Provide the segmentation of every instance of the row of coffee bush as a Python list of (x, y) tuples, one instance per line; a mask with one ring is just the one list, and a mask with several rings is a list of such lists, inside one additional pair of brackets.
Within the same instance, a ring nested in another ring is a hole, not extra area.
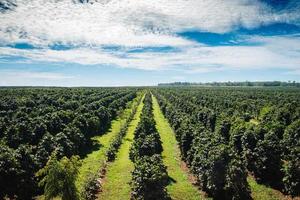
[(139, 123), (135, 133), (134, 141), (131, 147), (130, 152), (130, 158), (134, 163), (134, 169), (132, 173), (132, 180), (131, 185), (132, 189), (131, 198), (138, 200), (163, 199), (167, 199), (168, 195), (165, 187), (168, 183), (168, 174), (166, 168), (163, 163), (161, 155), (162, 149), (160, 138), (155, 126), (155, 122), (153, 117), (152, 102), (152, 98), (150, 93), (147, 93), (143, 101), (144, 105)]

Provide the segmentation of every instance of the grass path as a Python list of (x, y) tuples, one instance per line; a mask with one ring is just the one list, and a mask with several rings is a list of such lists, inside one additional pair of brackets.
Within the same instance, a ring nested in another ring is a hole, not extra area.
[(181, 164), (180, 151), (178, 147), (174, 132), (173, 131), (168, 122), (161, 111), (158, 103), (155, 97), (152, 96), (153, 100), (154, 118), (156, 122), (156, 127), (160, 135), (162, 143), (163, 149), (162, 155), (164, 164), (167, 166), (167, 170), (170, 177), (175, 180), (175, 181), (168, 185), (167, 188), (169, 194), (172, 199), (179, 200), (194, 200), (205, 199), (196, 187), (190, 182), (188, 178), (188, 174), (181, 168)]
[(128, 103), (127, 107), (120, 116), (117, 117), (117, 119), (113, 120), (111, 124), (111, 128), (104, 134), (100, 136), (96, 136), (92, 138), (97, 145), (99, 145), (98, 149), (90, 153), (84, 158), (82, 160), (82, 165), (79, 170), (79, 175), (76, 182), (76, 185), (80, 192), (82, 189), (83, 183), (90, 173), (97, 173), (99, 169), (103, 167), (106, 161), (106, 156), (105, 154), (112, 141), (119, 132), (121, 128), (126, 121), (126, 118), (128, 118), (132, 109), (134, 103), (136, 103), (139, 98), (139, 96), (132, 101)]
[[(267, 186), (262, 184), (258, 184), (254, 179), (254, 178), (250, 176), (247, 178), (251, 191), (251, 195), (253, 199), (254, 200), (290, 200), (292, 199), (291, 196), (288, 196), (283, 194), (279, 191)], [(300, 200), (300, 197), (297, 197), (293, 199), (295, 200)]]
[(255, 181), (253, 177), (248, 177), (248, 182), (251, 189), (251, 195), (254, 200), (265, 200), (269, 199), (274, 200), (279, 200), (282, 199), (277, 196), (279, 195), (275, 193), (273, 189), (268, 187), (261, 184), (259, 184)]
[(140, 120), (140, 115), (142, 111), (143, 105), (142, 100), (133, 119), (131, 122), (128, 129), (126, 136), (124, 137), (122, 145), (121, 145), (115, 161), (109, 164), (104, 182), (103, 183), (103, 191), (99, 194), (99, 199), (112, 200), (125, 200), (130, 199), (130, 193), (131, 189), (129, 183), (131, 180), (131, 172), (134, 168), (133, 164), (129, 158), (129, 152), (131, 144), (134, 138), (134, 132)]

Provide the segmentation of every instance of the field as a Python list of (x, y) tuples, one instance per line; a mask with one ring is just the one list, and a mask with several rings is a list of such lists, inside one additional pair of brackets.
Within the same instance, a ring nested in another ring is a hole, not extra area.
[(212, 199), (276, 199), (280, 200), (300, 199), (300, 89), (285, 87), (186, 87), (100, 88), (0, 88), (0, 199), (61, 199), (65, 200), (122, 199), (150, 200), (159, 199), (189, 200)]

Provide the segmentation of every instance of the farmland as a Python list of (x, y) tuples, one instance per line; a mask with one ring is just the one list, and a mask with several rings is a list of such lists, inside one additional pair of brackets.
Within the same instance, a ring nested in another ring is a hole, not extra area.
[(78, 199), (146, 199), (173, 199), (177, 200), (192, 199), (299, 199), (300, 183), (300, 94), (299, 88), (277, 87), (174, 87), (166, 87), (74, 88), (0, 88), (0, 199), (50, 199), (57, 198), (65, 200)]

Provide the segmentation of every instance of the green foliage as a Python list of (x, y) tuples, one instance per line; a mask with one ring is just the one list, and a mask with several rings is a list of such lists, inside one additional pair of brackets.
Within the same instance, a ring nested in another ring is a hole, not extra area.
[[(184, 88), (166, 88), (150, 89), (157, 98), (161, 109), (174, 130), (180, 149), (182, 158), (189, 166), (197, 177), (200, 185), (215, 198), (221, 196), (228, 199), (246, 199), (249, 194), (247, 183), (245, 179), (248, 171), (255, 176), (256, 181), (274, 187), (294, 196), (299, 195), (299, 160), (300, 94), (298, 88), (239, 88), (188, 87)], [(56, 149), (58, 159), (78, 154), (84, 154), (91, 146), (91, 137), (103, 133), (109, 128), (111, 120), (125, 107), (127, 102), (133, 99), (139, 89), (129, 88), (1, 88), (0, 107), (0, 174), (0, 198), (6, 197), (20, 199), (29, 199), (38, 194), (36, 187), (38, 181), (34, 175), (40, 168), (45, 166), (51, 153)], [(130, 153), (130, 157), (134, 162), (161, 153), (162, 147), (152, 114), (151, 94), (147, 93), (144, 101), (145, 105), (140, 123), (136, 130), (133, 144)], [(107, 152), (108, 159), (113, 161), (127, 129), (126, 125), (114, 140)]]
[[(23, 199), (29, 199), (40, 194), (37, 188), (37, 181), (34, 175), (39, 169), (45, 166), (51, 153), (56, 149), (58, 159), (65, 156), (70, 157), (73, 155), (83, 155), (90, 150), (93, 144), (90, 138), (95, 135), (100, 135), (106, 131), (109, 127), (111, 122), (120, 110), (124, 109), (128, 102), (135, 98), (136, 94), (139, 89), (131, 88), (1, 88), (0, 105), (0, 140), (3, 140), (5, 145), (2, 156), (6, 156), (11, 153), (12, 159), (3, 159), (0, 168), (4, 182), (0, 179), (1, 195)], [(19, 167), (14, 169), (14, 174), (5, 167), (13, 164)], [(5, 179), (14, 176), (14, 178)]]
[(125, 124), (124, 125), (121, 129), (119, 133), (114, 139), (106, 153), (107, 158), (107, 162), (108, 161), (110, 162), (115, 160), (116, 154), (117, 153), (120, 146), (121, 146), (123, 137), (125, 136), (128, 128), (128, 126), (131, 120), (126, 120)]
[(300, 194), (300, 120), (298, 120), (289, 125), (284, 134), (283, 138), (283, 142), (285, 149), (284, 153), (284, 157), (286, 161), (284, 166), (283, 168), (284, 176), (283, 181), (285, 189), (286, 192), (294, 196), (299, 196)]
[(293, 196), (299, 196), (300, 194), (300, 164), (299, 157), (297, 158), (295, 158), (287, 162), (284, 166), (283, 171), (285, 175), (284, 176), (283, 181), (285, 189), (285, 191)]
[(151, 134), (135, 139), (135, 140), (130, 150), (130, 159), (133, 161), (135, 161), (135, 159), (143, 156), (150, 156), (156, 154), (160, 154), (162, 151), (162, 146), (159, 137), (159, 135), (155, 133), (156, 134)]
[(168, 182), (168, 176), (166, 168), (163, 163), (160, 153), (162, 152), (162, 147), (159, 134), (156, 129), (152, 109), (152, 98), (150, 93), (146, 93), (144, 100), (144, 105), (141, 116), (140, 121), (135, 131), (134, 141), (131, 147), (129, 156), (134, 163), (134, 169), (132, 173), (132, 180), (131, 184), (132, 192), (131, 197), (132, 199), (143, 200), (168, 199), (166, 188), (165, 188)]
[(10, 198), (23, 199), (31, 199), (31, 194), (37, 191), (37, 187), (36, 182), (34, 175), (35, 161), (32, 155), (32, 149), (27, 145), (22, 145), (16, 150), (10, 148), (6, 145), (0, 141), (0, 192), (0, 199), (3, 199), (5, 195)]
[(176, 137), (179, 142), (181, 152), (182, 156), (183, 159), (189, 162), (191, 162), (191, 160), (187, 160), (188, 155), (188, 151), (192, 148), (191, 147), (194, 137), (195, 133), (193, 132), (195, 131), (192, 126), (191, 128), (189, 125), (190, 123), (186, 120), (184, 120), (181, 124), (181, 126), (177, 129), (176, 134), (177, 137)]
[(16, 155), (19, 163), (20, 163), (20, 172), (18, 176), (18, 180), (17, 185), (18, 183), (18, 189), (17, 193), (16, 193), (19, 199), (30, 199), (33, 197), (30, 195), (36, 193), (38, 189), (36, 179), (34, 175), (35, 173), (36, 165), (37, 167), (36, 161), (32, 153), (33, 151), (31, 146), (27, 145), (20, 145), (16, 151)]
[(80, 166), (79, 156), (72, 156), (69, 160), (67, 157), (63, 157), (61, 160), (57, 160), (56, 152), (54, 152), (49, 159), (45, 167), (39, 170), (36, 175), (41, 178), (39, 185), (40, 187), (44, 187), (44, 191), (45, 199), (48, 200), (58, 196), (62, 198), (62, 200), (74, 200), (79, 199), (78, 192), (75, 185), (75, 181), (78, 174), (78, 169)]
[[(300, 95), (294, 91), (281, 91), (280, 95), (271, 90), (258, 92), (253, 90), (244, 90), (200, 88), (169, 89), (161, 88), (154, 91), (162, 110), (174, 129), (180, 147), (183, 160), (185, 160), (197, 178), (202, 189), (216, 199), (250, 199), (250, 190), (247, 182), (248, 170), (255, 175), (256, 180), (280, 189), (282, 188), (283, 174), (281, 170), (283, 165), (282, 156), (284, 149), (281, 142), (284, 130), (288, 124), (299, 116), (298, 111), (294, 113), (290, 110), (292, 106), (296, 111), (300, 104), (289, 104), (290, 99), (296, 100)], [(261, 109), (260, 121), (258, 121), (258, 114)], [(277, 105), (281, 109), (275, 109)], [(289, 148), (294, 144), (288, 144)]]
[(130, 114), (128, 118), (127, 118), (125, 123), (122, 127), (119, 133), (114, 139), (106, 153), (107, 159), (110, 162), (115, 160), (116, 154), (120, 146), (121, 146), (123, 137), (126, 135), (129, 125), (129, 123), (133, 120), (135, 113), (136, 115), (138, 105), (139, 105), (142, 99), (140, 96), (140, 100), (136, 102), (136, 103), (132, 109)]
[(0, 181), (0, 199), (4, 199), (5, 196), (12, 198), (17, 191), (18, 190), (17, 185), (18, 179), (18, 175), (20, 172), (20, 163), (18, 162), (16, 154), (14, 150), (10, 148), (6, 145), (2, 143), (0, 143)]
[(152, 156), (144, 156), (140, 158), (135, 161), (135, 167), (132, 173), (132, 199), (141, 200), (146, 200), (167, 199), (167, 193), (165, 187), (168, 182), (168, 176), (166, 168), (163, 164), (161, 156), (156, 154)]
[(299, 120), (293, 122), (292, 124), (288, 126), (284, 133), (283, 138), (283, 144), (285, 148), (286, 151), (283, 153), (287, 156), (290, 154), (295, 154), (299, 153), (300, 141), (300, 119), (297, 119)]
[(279, 139), (273, 134), (269, 132), (268, 132), (264, 135), (264, 139), (258, 141), (255, 150), (254, 148), (255, 157), (253, 165), (253, 171), (256, 178), (259, 182), (269, 183), (270, 184), (275, 183), (281, 180), (282, 178), (281, 172), (280, 169), (282, 165), (281, 156), (281, 150), (279, 142)]
[[(250, 199), (250, 194), (249, 187), (246, 180), (247, 176), (246, 170), (243, 163), (239, 157), (233, 153), (231, 148), (227, 145), (222, 144), (218, 144), (214, 141), (210, 141), (206, 139), (198, 137), (200, 138), (195, 139), (192, 147), (189, 153), (193, 160), (191, 166), (193, 173), (197, 176), (199, 183), (203, 190), (216, 199)], [(202, 137), (205, 137), (203, 133)]]
[(83, 191), (80, 196), (81, 196), (81, 199), (86, 200), (96, 200), (97, 198), (97, 194), (101, 189), (101, 185), (99, 181), (99, 176), (96, 174), (89, 174), (88, 178), (86, 179), (83, 187)]
[[(252, 199), (250, 195), (250, 189), (248, 184), (247, 183), (247, 172), (241, 158), (240, 159), (238, 155), (231, 155), (234, 157), (232, 157), (230, 162), (227, 167), (226, 174), (226, 179), (225, 181), (226, 183), (224, 188), (225, 192), (225, 198), (228, 199), (244, 199), (244, 200), (248, 199)], [(222, 195), (221, 198), (222, 200)]]

